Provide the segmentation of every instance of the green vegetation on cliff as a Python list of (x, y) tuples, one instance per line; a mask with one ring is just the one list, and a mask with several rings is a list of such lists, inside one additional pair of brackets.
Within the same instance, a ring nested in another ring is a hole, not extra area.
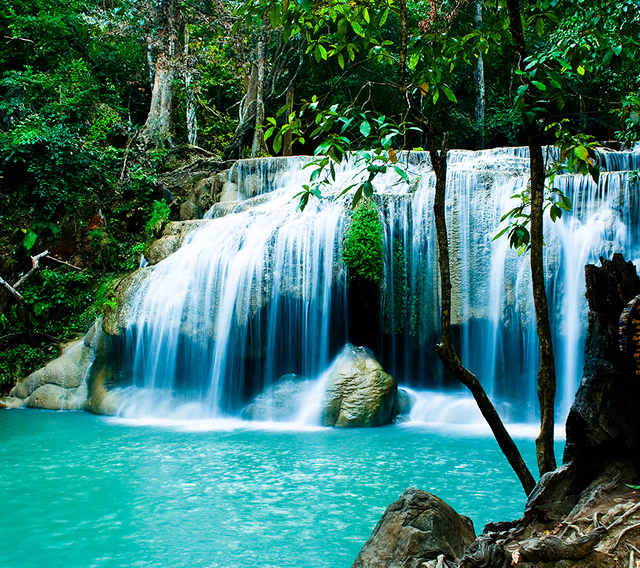
[[(554, 141), (543, 125), (565, 120), (568, 130), (628, 143), (637, 142), (640, 130), (637, 63), (639, 28), (637, 2), (541, 1), (521, 3), (528, 57), (525, 84), (519, 84), (504, 4), (486, 1), (472, 3), (372, 0), (281, 3), (277, 0), (206, 2), (202, 0), (113, 0), (98, 3), (85, 0), (0, 0), (0, 153), (0, 277), (12, 285), (31, 269), (31, 256), (46, 251), (82, 271), (42, 258), (42, 269), (21, 288), (37, 332), (63, 339), (83, 330), (89, 314), (98, 312), (105, 280), (136, 267), (145, 244), (168, 219), (178, 218), (182, 195), (163, 181), (167, 175), (201, 159), (218, 160), (270, 153), (310, 153), (329, 137), (350, 137), (358, 149), (375, 131), (372, 120), (348, 119), (354, 116), (377, 116), (381, 124), (404, 124), (417, 106), (435, 133), (448, 132), (452, 147), (468, 148), (524, 143), (527, 116), (540, 122), (542, 141)], [(0, 288), (0, 382), (9, 383), (33, 361), (53, 351), (45, 345), (28, 345), (10, 340), (24, 331), (20, 311), (10, 293)], [(381, 237), (375, 230), (374, 209), (354, 211), (353, 235), (344, 244), (345, 260), (360, 277), (375, 284), (382, 278)], [(427, 146), (424, 124), (382, 143), (385, 151)], [(535, 93), (532, 115), (522, 112), (523, 94)], [(398, 320), (407, 307), (401, 296), (394, 306)], [(317, 119), (335, 108), (333, 120)], [(46, 296), (52, 307), (39, 313)], [(265, 143), (264, 125), (274, 128)], [(406, 22), (400, 18), (399, 5), (405, 6)]]

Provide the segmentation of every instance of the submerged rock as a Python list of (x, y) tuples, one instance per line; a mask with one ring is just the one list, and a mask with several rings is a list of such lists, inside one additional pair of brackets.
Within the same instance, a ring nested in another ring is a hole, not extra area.
[(255, 399), (253, 403), (242, 410), (241, 417), (246, 420), (267, 421), (291, 421), (295, 420), (301, 409), (315, 382), (293, 374), (289, 374), (282, 377)]
[(385, 372), (369, 350), (364, 347), (356, 347), (347, 344), (332, 366), (327, 382), (325, 397), (321, 414), (321, 424), (325, 426), (352, 427), (374, 427), (391, 423), (396, 409), (397, 384), (394, 378)]
[(472, 519), (460, 515), (443, 500), (427, 492), (414, 488), (408, 488), (398, 500), (389, 506), (353, 564), (351, 568), (421, 568), (438, 564), (437, 559), (442, 555), (447, 561), (455, 562), (464, 555), (465, 549), (476, 539)]

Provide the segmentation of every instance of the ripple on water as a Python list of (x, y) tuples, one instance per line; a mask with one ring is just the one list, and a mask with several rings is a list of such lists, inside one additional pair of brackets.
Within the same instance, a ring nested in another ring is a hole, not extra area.
[[(0, 517), (0, 537), (5, 545), (0, 550), (0, 565), (7, 567), (111, 568), (126, 566), (193, 568), (261, 566), (279, 568), (349, 567), (386, 507), (409, 486), (417, 486), (443, 497), (459, 512), (471, 516), (478, 530), (486, 521), (515, 518), (521, 513), (524, 500), (522, 491), (492, 438), (482, 432), (458, 431), (434, 425), (406, 425), (368, 430), (298, 429), (236, 421), (218, 425), (114, 420), (81, 413), (60, 413), (29, 411), (0, 412), (0, 434), (4, 442), (0, 467), (0, 491), (4, 512)], [(529, 464), (534, 461), (534, 440), (523, 436), (517, 439)]]

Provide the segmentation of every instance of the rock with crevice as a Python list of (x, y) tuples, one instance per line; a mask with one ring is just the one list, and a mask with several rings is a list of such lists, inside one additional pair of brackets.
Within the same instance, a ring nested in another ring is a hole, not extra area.
[(444, 556), (443, 566), (456, 562), (461, 558), (465, 550), (475, 540), (475, 533), (471, 519), (460, 515), (447, 503), (434, 495), (415, 488), (408, 488), (398, 500), (389, 506), (353, 564), (351, 568), (422, 568), (426, 566), (437, 565), (439, 556)]

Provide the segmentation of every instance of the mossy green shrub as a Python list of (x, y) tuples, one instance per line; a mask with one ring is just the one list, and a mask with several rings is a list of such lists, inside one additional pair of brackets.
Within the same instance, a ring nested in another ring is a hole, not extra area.
[(342, 257), (348, 269), (350, 278), (358, 278), (371, 283), (379, 283), (383, 277), (384, 269), (383, 244), (383, 228), (377, 205), (371, 199), (362, 199), (352, 214), (352, 218), (345, 235), (342, 246)]
[(2, 351), (0, 351), (0, 395), (7, 395), (11, 389), (19, 379), (27, 376), (44, 365), (47, 356), (43, 348), (32, 347), (23, 344), (14, 348)]
[(153, 210), (151, 213), (150, 217), (145, 226), (146, 233), (152, 236), (158, 236), (170, 218), (171, 210), (164, 200), (157, 200), (153, 202)]

